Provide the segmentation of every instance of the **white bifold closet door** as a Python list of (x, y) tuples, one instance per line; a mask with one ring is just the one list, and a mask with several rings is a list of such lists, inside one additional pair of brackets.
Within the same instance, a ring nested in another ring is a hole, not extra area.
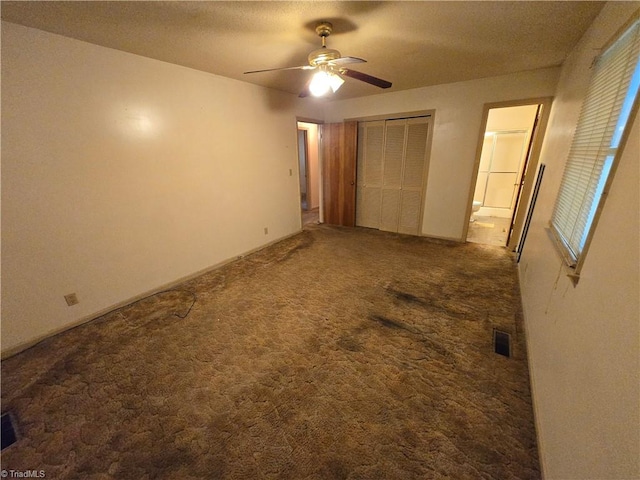
[(385, 124), (384, 120), (374, 122), (359, 122), (358, 139), (356, 193), (356, 225), (372, 228), (379, 229), (380, 225), (381, 192), (383, 171), (384, 138)]
[(429, 129), (429, 117), (414, 118), (360, 123), (357, 173), (356, 225), (394, 232), (419, 235), (422, 212), (422, 203), (427, 166), (427, 144)]

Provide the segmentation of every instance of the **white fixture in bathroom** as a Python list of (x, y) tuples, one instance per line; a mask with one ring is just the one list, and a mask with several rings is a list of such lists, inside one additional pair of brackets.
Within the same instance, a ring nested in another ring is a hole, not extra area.
[(481, 201), (476, 201), (474, 200), (472, 204), (472, 214), (470, 220), (470, 222), (474, 222), (476, 219), (475, 220), (475, 215), (483, 205)]

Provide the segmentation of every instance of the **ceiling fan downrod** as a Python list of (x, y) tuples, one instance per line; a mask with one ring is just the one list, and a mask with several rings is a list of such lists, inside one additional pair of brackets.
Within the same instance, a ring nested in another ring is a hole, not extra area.
[(327, 63), (341, 58), (340, 52), (334, 49), (327, 48), (326, 43), (326, 37), (332, 33), (333, 28), (331, 23), (326, 21), (318, 24), (315, 30), (317, 34), (321, 37), (322, 43), (321, 48), (313, 51), (309, 54), (308, 59), (309, 64), (316, 67), (327, 64)]

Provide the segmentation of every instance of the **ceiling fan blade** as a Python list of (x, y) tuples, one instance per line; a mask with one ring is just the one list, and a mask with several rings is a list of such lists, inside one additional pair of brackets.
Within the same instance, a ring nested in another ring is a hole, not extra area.
[(340, 57), (340, 58), (327, 62), (331, 65), (344, 65), (354, 63), (366, 63), (366, 60), (360, 58), (354, 57)]
[(382, 79), (360, 72), (343, 68), (339, 72), (344, 75), (370, 84), (382, 88), (388, 88), (392, 86), (392, 83)]
[(302, 66), (288, 67), (276, 68), (260, 70), (249, 71), (243, 72), (243, 74), (247, 74), (258, 73), (276, 71), (293, 70), (297, 70), (299, 69), (304, 70), (308, 70), (316, 68), (310, 65), (304, 65)]

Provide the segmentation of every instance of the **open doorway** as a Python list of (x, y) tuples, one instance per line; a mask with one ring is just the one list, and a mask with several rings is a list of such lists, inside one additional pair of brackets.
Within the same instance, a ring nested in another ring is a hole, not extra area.
[(466, 240), (470, 242), (502, 246), (517, 245), (520, 230), (522, 214), (526, 209), (530, 192), (530, 176), (526, 173), (535, 171), (542, 138), (543, 127), (546, 122), (550, 100), (506, 106), (486, 106), (485, 111), (485, 121), (478, 151), (476, 179), (473, 190)]
[(319, 139), (318, 125), (314, 123), (304, 122), (297, 122), (298, 144), (299, 173), (300, 179), (300, 204), (302, 219), (302, 226), (320, 222), (320, 179), (319, 156)]

